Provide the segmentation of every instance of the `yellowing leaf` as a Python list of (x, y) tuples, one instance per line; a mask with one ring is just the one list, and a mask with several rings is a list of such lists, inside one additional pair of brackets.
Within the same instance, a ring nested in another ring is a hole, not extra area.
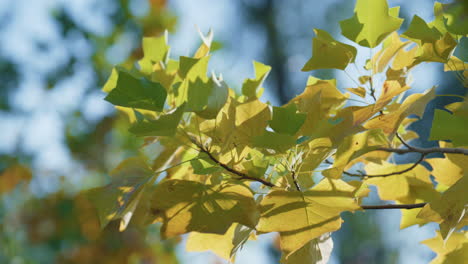
[(464, 177), (462, 177), (446, 191), (442, 194), (441, 198), (434, 201), (426, 205), (421, 211), (417, 217), (431, 221), (440, 223), (440, 231), (443, 238), (446, 240), (455, 229), (460, 228), (459, 224), (462, 223), (463, 219), (467, 213), (468, 197), (465, 192), (468, 188), (468, 178), (465, 173)]
[(215, 234), (192, 232), (189, 235), (187, 241), (186, 248), (188, 252), (197, 252), (210, 250), (220, 257), (224, 258), (226, 260), (230, 261), (234, 261), (235, 254), (247, 241), (252, 233), (253, 229), (237, 224), (232, 224), (225, 234)]
[(447, 63), (444, 64), (444, 71), (464, 71), (468, 70), (468, 63), (464, 62), (458, 58), (454, 56), (451, 56), (447, 62)]
[(170, 48), (167, 43), (167, 32), (165, 34), (159, 37), (144, 37), (143, 40), (143, 45), (142, 43), (143, 49), (144, 57), (138, 62), (142, 72), (149, 75), (152, 71), (154, 64), (161, 62), (165, 62), (169, 56)]
[(128, 224), (139, 202), (140, 196), (147, 182), (151, 179), (154, 174), (140, 158), (130, 158), (120, 163), (110, 174), (112, 178), (110, 183), (106, 186), (93, 189), (87, 191), (87, 195), (97, 208), (101, 227), (102, 229), (111, 221), (117, 219), (122, 219), (120, 227), (120, 231), (124, 230)]
[(407, 69), (409, 69), (416, 65), (416, 54), (418, 50), (418, 49), (417, 45), (408, 50), (405, 50), (405, 48), (400, 49), (396, 54), (392, 63), (392, 68), (396, 70)]
[(454, 233), (445, 241), (438, 231), (435, 237), (421, 242), (430, 248), (436, 253), (437, 253), (437, 257), (431, 261), (431, 264), (447, 264), (464, 263), (468, 257), (468, 231)]
[[(308, 80), (307, 85), (304, 92), (293, 99), (289, 104), (294, 103), (296, 104), (299, 111), (307, 114), (306, 119), (299, 132), (304, 135), (313, 135), (318, 137), (327, 135), (321, 135), (322, 131), (327, 127), (328, 120), (330, 115), (346, 98), (336, 87), (336, 80), (323, 80), (310, 76)], [(328, 126), (333, 125), (329, 123)]]
[[(197, 92), (201, 89), (205, 94), (205, 98), (211, 91), (211, 86), (201, 88), (193, 85), (199, 78), (201, 83), (206, 83), (208, 80), (207, 74), (208, 64), (210, 56), (203, 57), (199, 59), (181, 56), (179, 64), (178, 75), (182, 78), (182, 82), (179, 86), (173, 87), (175, 88), (174, 93), (175, 105), (179, 106), (192, 99), (191, 96), (196, 96)], [(206, 98), (203, 99), (206, 101)]]
[(242, 94), (248, 97), (249, 98), (256, 98), (257, 96), (257, 91), (261, 86), (271, 70), (271, 67), (255, 61), (253, 62), (255, 73), (255, 78), (253, 79), (246, 79), (243, 84), (242, 89)]
[(432, 169), (432, 174), (437, 182), (446, 186), (450, 187), (461, 178), (464, 174), (463, 169), (458, 166), (453, 162), (446, 156), (443, 158), (434, 158), (425, 160), (431, 165)]
[(340, 145), (337, 150), (335, 156), (333, 167), (322, 172), (323, 175), (330, 178), (340, 178), (345, 168), (351, 160), (360, 156), (368, 152), (376, 149), (380, 145), (373, 145), (373, 139), (379, 136), (380, 131), (377, 130), (373, 131), (370, 130), (365, 132), (346, 137)]
[[(386, 177), (374, 177), (366, 179), (365, 182), (368, 184), (377, 186), (379, 197), (383, 200), (402, 200), (408, 198), (410, 195), (410, 185), (415, 184), (431, 184), (430, 177), (429, 179), (430, 173), (423, 165), (417, 165), (415, 168), (407, 172)], [(368, 175), (386, 174), (405, 170), (413, 164), (395, 165), (384, 161), (382, 164), (370, 163), (365, 166), (365, 170)]]
[(300, 263), (317, 264), (327, 264), (330, 258), (332, 252), (333, 246), (333, 241), (330, 235), (323, 235), (320, 237), (312, 240), (303, 246), (303, 247), (287, 257), (283, 253), (280, 263), (287, 264), (296, 264)]
[(436, 41), (432, 43), (425, 43), (417, 50), (416, 55), (416, 59), (415, 63), (426, 62), (436, 62), (447, 63), (449, 57), (457, 44), (456, 40), (447, 32), (443, 37)]
[(360, 208), (355, 201), (353, 196), (355, 188), (343, 181), (339, 180), (323, 179), (321, 182), (311, 189), (305, 192), (276, 190), (269, 193), (261, 202), (261, 217), (256, 230), (263, 232), (280, 232), (281, 240), (281, 247), (286, 257), (298, 250), (311, 240), (320, 236), (325, 233), (335, 231), (340, 228), (341, 222), (340, 213), (344, 211), (354, 211)]
[(372, 69), (374, 74), (382, 72), (387, 66), (393, 57), (402, 49), (410, 43), (408, 42), (402, 42), (398, 34), (394, 31), (383, 43), (382, 49), (373, 56), (371, 60), (372, 65)]
[(427, 91), (423, 94), (413, 94), (407, 97), (403, 103), (394, 111), (390, 112), (387, 114), (378, 116), (372, 119), (366, 123), (364, 127), (368, 129), (375, 129), (379, 128), (383, 130), (387, 135), (396, 133), (399, 127), (402, 123), (404, 119), (410, 115), (416, 115), (422, 117), (426, 106), (435, 96), (435, 86), (431, 90)]
[(349, 88), (345, 89), (347, 90), (356, 95), (357, 95), (362, 98), (365, 98), (366, 94), (366, 89), (363, 87), (359, 87), (357, 88)]
[(163, 223), (161, 231), (163, 236), (167, 238), (179, 235), (193, 231), (204, 233), (224, 234), (233, 223), (238, 223), (254, 229), (258, 219), (257, 205), (253, 199), (253, 195), (249, 188), (240, 184), (223, 183), (218, 185), (207, 185), (198, 182), (182, 180), (166, 180), (157, 185), (153, 195), (151, 211), (155, 217), (155, 221), (162, 221)]
[[(386, 38), (391, 32), (398, 30), (402, 23), (403, 19), (398, 18), (398, 12), (392, 12), (388, 7), (387, 0), (357, 0), (355, 8), (355, 13), (353, 17), (346, 20), (340, 21), (340, 27), (344, 36), (362, 46), (373, 48)], [(396, 8), (392, 11), (398, 11)]]
[(356, 55), (357, 51), (355, 47), (345, 44), (334, 39), (330, 34), (325, 31), (318, 29), (313, 29), (316, 35), (313, 39), (312, 52), (312, 58), (306, 63), (302, 69), (302, 71), (310, 71), (318, 69), (337, 69), (344, 70), (349, 63), (354, 62)]

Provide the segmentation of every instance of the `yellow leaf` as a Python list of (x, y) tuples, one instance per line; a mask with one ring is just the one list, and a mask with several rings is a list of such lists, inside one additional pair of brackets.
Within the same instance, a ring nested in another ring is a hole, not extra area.
[(192, 252), (211, 251), (220, 257), (233, 262), (235, 257), (235, 253), (241, 248), (250, 237), (253, 229), (237, 224), (232, 224), (225, 234), (213, 234), (194, 232), (190, 233), (187, 240), (186, 249), (188, 252)]
[(347, 90), (356, 95), (357, 95), (362, 98), (365, 98), (366, 94), (366, 89), (363, 87), (358, 87), (356, 88), (349, 88), (345, 89)]
[(463, 71), (468, 70), (468, 63), (464, 62), (455, 56), (451, 56), (447, 62), (447, 63), (444, 64), (444, 71)]
[(435, 86), (432, 89), (423, 94), (413, 94), (407, 97), (403, 103), (394, 111), (387, 114), (378, 116), (368, 121), (364, 126), (365, 128), (370, 129), (375, 129), (379, 128), (383, 130), (387, 135), (396, 133), (400, 125), (406, 117), (413, 114), (422, 117), (426, 106), (435, 96)]
[(439, 223), (442, 237), (446, 240), (453, 233), (455, 229), (460, 228), (460, 223), (465, 223), (466, 219), (464, 219), (467, 213), (468, 201), (468, 197), (465, 192), (468, 188), (468, 178), (466, 174), (464, 176), (442, 194), (440, 198), (426, 205), (417, 216), (420, 218), (427, 219), (427, 220)]
[(399, 70), (404, 69), (408, 70), (414, 66), (415, 66), (416, 56), (417, 50), (418, 52), (418, 47), (416, 46), (408, 50), (406, 50), (403, 48), (399, 50), (396, 54), (392, 63), (392, 68), (396, 70)]
[(312, 240), (303, 246), (303, 247), (287, 257), (283, 253), (280, 263), (287, 264), (296, 264), (300, 263), (317, 264), (325, 264), (329, 261), (333, 247), (333, 242), (329, 233), (318, 238)]
[(345, 101), (346, 97), (337, 89), (335, 80), (321, 80), (314, 77), (310, 76), (308, 80), (307, 85), (303, 93), (292, 99), (290, 103), (296, 103), (299, 111), (307, 114), (306, 119), (300, 130), (300, 134), (306, 135), (317, 134), (324, 124), (326, 126), (328, 117), (335, 109)]
[(253, 194), (249, 188), (240, 184), (236, 184), (222, 183), (218, 185), (207, 185), (198, 182), (182, 180), (167, 180), (157, 185), (153, 195), (151, 210), (156, 221), (162, 221), (163, 223), (161, 231), (163, 236), (167, 238), (194, 231), (206, 233), (224, 234), (233, 223), (239, 223), (249, 227), (254, 228), (258, 219), (257, 205), (253, 199)]
[[(373, 177), (365, 180), (366, 183), (377, 186), (379, 197), (383, 200), (399, 200), (407, 198), (410, 196), (410, 185), (432, 184), (429, 177), (430, 173), (423, 165), (417, 165), (415, 168), (407, 172), (401, 174), (384, 177)], [(391, 173), (404, 170), (413, 165), (411, 164), (396, 165), (384, 161), (382, 164), (370, 163), (365, 166), (366, 174), (371, 175)]]
[(431, 261), (431, 264), (448, 264), (465, 263), (468, 258), (468, 231), (457, 233), (453, 233), (445, 242), (439, 231), (435, 237), (421, 242), (430, 248), (436, 253), (437, 253), (437, 257)]
[(408, 41), (402, 42), (397, 32), (393, 32), (389, 37), (384, 40), (383, 45), (381, 50), (379, 51), (372, 57), (371, 62), (373, 66), (372, 69), (374, 74), (382, 72), (387, 66), (393, 57), (402, 49), (410, 43)]
[(445, 158), (434, 158), (425, 160), (431, 165), (432, 169), (432, 174), (435, 178), (437, 182), (445, 186), (450, 187), (460, 179), (464, 175), (463, 169), (458, 166), (454, 163), (446, 156)]
[(280, 232), (281, 240), (281, 247), (286, 257), (298, 250), (311, 240), (320, 236), (325, 233), (335, 231), (339, 229), (342, 221), (339, 214), (344, 211), (352, 211), (360, 209), (354, 198), (355, 187), (352, 186), (341, 180), (324, 179), (311, 189), (305, 192), (276, 190), (269, 193), (261, 202), (261, 217), (257, 227), (257, 231), (265, 233), (270, 232)]

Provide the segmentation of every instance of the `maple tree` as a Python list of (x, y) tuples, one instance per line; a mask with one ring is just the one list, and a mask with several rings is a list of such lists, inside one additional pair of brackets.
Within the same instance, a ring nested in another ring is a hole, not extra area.
[[(436, 87), (404, 97), (411, 89), (408, 77), (412, 69), (425, 62), (444, 64), (444, 71), (453, 71), (466, 88), (467, 64), (453, 55), (459, 41), (468, 34), (467, 21), (462, 19), (460, 7), (434, 3), (435, 20), (429, 23), (415, 15), (406, 31), (400, 35), (397, 31), (404, 20), (398, 16), (399, 7), (389, 8), (386, 0), (358, 0), (352, 17), (340, 22), (342, 35), (352, 41), (353, 45), (342, 43), (323, 30), (314, 29), (312, 56), (301, 70), (332, 69), (344, 70), (348, 67), (359, 67), (368, 74), (355, 77), (356, 87), (342, 89), (335, 80), (324, 80), (311, 76), (303, 92), (282, 106), (273, 106), (260, 100), (263, 90), (262, 85), (272, 67), (254, 61), (255, 77), (245, 80), (239, 93), (230, 88), (220, 75), (207, 73), (213, 34), (202, 35), (202, 43), (192, 57), (171, 58), (166, 36), (143, 38), (143, 57), (134, 68), (115, 67), (103, 90), (108, 93), (106, 99), (129, 117), (132, 124), (128, 132), (146, 138), (138, 156), (127, 159), (111, 172), (112, 181), (109, 185), (87, 191), (85, 195), (98, 209), (101, 228), (113, 220), (120, 220), (120, 232), (132, 225), (140, 227), (159, 222), (163, 239), (188, 233), (187, 251), (211, 250), (221, 257), (231, 260), (246, 241), (258, 234), (279, 232), (283, 263), (324, 263), (329, 257), (332, 245), (330, 233), (340, 229), (342, 222), (340, 215), (344, 211), (402, 209), (401, 228), (435, 222), (441, 226), (437, 237), (423, 242), (439, 254), (433, 263), (457, 263), (467, 258), (468, 232), (461, 230), (467, 223), (468, 152), (466, 132), (468, 121), (468, 99), (462, 95), (462, 101), (446, 105), (446, 110), (436, 110), (429, 139), (438, 141), (439, 146), (430, 148), (417, 147), (408, 142), (419, 136), (407, 127), (423, 115), (426, 105), (437, 96)], [(369, 194), (371, 185), (376, 186), (379, 197), (395, 203), (377, 205), (363, 204), (363, 198)], [(358, 53), (357, 45), (377, 50), (364, 66), (354, 63)], [(416, 163), (396, 164), (392, 155), (408, 154), (420, 155)]]

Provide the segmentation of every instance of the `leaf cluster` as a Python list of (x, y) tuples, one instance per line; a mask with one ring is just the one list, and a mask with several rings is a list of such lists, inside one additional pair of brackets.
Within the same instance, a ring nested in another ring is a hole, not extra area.
[[(106, 100), (128, 115), (132, 123), (129, 132), (146, 138), (139, 155), (124, 161), (112, 172), (110, 185), (86, 192), (99, 210), (101, 226), (119, 219), (121, 232), (130, 224), (142, 227), (154, 223), (161, 223), (161, 232), (165, 239), (189, 233), (187, 251), (211, 250), (223, 258), (232, 259), (245, 242), (258, 234), (279, 232), (283, 263), (324, 263), (329, 256), (332, 245), (330, 234), (342, 226), (341, 212), (376, 209), (402, 209), (401, 228), (435, 222), (440, 225), (440, 236), (425, 242), (439, 254), (434, 263), (446, 263), (463, 258), (462, 248), (467, 247), (466, 231), (459, 231), (466, 223), (468, 172), (466, 125), (468, 121), (468, 101), (465, 96), (458, 102), (436, 111), (431, 130), (431, 140), (440, 140), (440, 147), (425, 149), (412, 146), (406, 142), (419, 136), (406, 128), (423, 116), (426, 105), (437, 96), (435, 86), (421, 93), (411, 93), (410, 70), (424, 62), (442, 63), (446, 71), (454, 71), (466, 87), (467, 64), (452, 55), (459, 42), (468, 32), (455, 22), (456, 10), (437, 2), (434, 7), (435, 19), (428, 23), (417, 16), (413, 17), (408, 29), (400, 35), (397, 31), (404, 20), (398, 16), (399, 7), (389, 8), (386, 0), (358, 0), (352, 17), (340, 22), (342, 34), (354, 44), (341, 43), (323, 30), (315, 29), (311, 59), (304, 65), (303, 70), (330, 69), (346, 70), (355, 67), (366, 74), (352, 78), (356, 87), (340, 87), (335, 80), (324, 80), (310, 76), (303, 92), (282, 106), (273, 106), (260, 100), (264, 82), (272, 67), (254, 61), (255, 76), (244, 81), (238, 94), (219, 75), (208, 71), (213, 32), (201, 36), (202, 44), (191, 57), (171, 58), (167, 35), (143, 39), (144, 56), (135, 68), (116, 67), (105, 86)], [(376, 186), (380, 199), (396, 202), (389, 205), (364, 205), (363, 200), (370, 192), (369, 185)], [(358, 51), (356, 45), (372, 49), (374, 55), (363, 65), (357, 65), (355, 61)], [(392, 155), (411, 153), (420, 157), (416, 163), (394, 164)], [(429, 153), (442, 153), (442, 158), (428, 158)], [(440, 245), (445, 243), (452, 243), (450, 249)]]

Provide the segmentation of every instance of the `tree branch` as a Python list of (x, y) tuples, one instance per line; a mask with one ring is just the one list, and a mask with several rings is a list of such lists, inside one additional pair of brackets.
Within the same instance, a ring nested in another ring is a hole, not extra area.
[(365, 210), (373, 210), (392, 209), (413, 209), (425, 207), (426, 203), (418, 203), (416, 204), (395, 204), (375, 205), (362, 205), (361, 208)]
[(199, 148), (201, 152), (205, 153), (210, 159), (218, 165), (223, 168), (227, 171), (240, 177), (240, 179), (244, 180), (255, 181), (259, 182), (266, 186), (272, 187), (276, 186), (272, 183), (268, 181), (263, 179), (250, 176), (246, 174), (228, 166), (228, 165), (221, 162), (210, 152), (204, 147), (192, 138), (190, 137), (191, 142), (194, 144)]
[(445, 148), (437, 147), (427, 148), (423, 148), (412, 146), (407, 143), (397, 134), (396, 135), (401, 142), (408, 148), (406, 149), (384, 148), (380, 148), (376, 150), (391, 152), (398, 154), (415, 153), (415, 152), (426, 155), (433, 153), (440, 153), (455, 154), (459, 154), (468, 155), (468, 149), (464, 148)]
[(390, 172), (392, 173), (380, 174), (376, 174), (370, 175), (363, 173), (358, 174), (352, 173), (345, 171), (343, 171), (343, 174), (353, 177), (369, 178), (378, 177), (385, 177), (397, 175), (400, 175), (410, 171), (417, 167), (424, 159), (427, 154), (422, 154), (419, 160), (417, 161), (409, 167), (400, 171)]
[(300, 187), (297, 181), (297, 176), (294, 170), (292, 170), (292, 176), (291, 174), (293, 181), (293, 182), (297, 190), (297, 191), (301, 191)]

